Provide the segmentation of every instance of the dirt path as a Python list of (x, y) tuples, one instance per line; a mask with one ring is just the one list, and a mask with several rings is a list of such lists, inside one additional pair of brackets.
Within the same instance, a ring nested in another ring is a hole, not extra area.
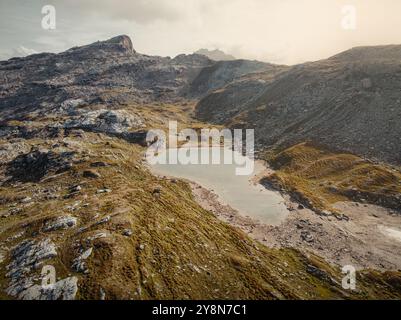
[(248, 217), (241, 216), (239, 212), (227, 205), (221, 203), (217, 195), (195, 183), (190, 183), (196, 199), (202, 207), (215, 213), (218, 218), (232, 225), (241, 229), (253, 238), (270, 247), (293, 247), (303, 251), (312, 252), (339, 266), (352, 265), (357, 268), (369, 268), (383, 270), (401, 270), (401, 216), (389, 210), (377, 206), (360, 204), (349, 202), (338, 203), (334, 206), (347, 216), (349, 220), (339, 220), (333, 216), (320, 216), (308, 209), (298, 208), (298, 204), (290, 201), (288, 196), (285, 196), (287, 207), (295, 208), (280, 226), (271, 226), (262, 224)]

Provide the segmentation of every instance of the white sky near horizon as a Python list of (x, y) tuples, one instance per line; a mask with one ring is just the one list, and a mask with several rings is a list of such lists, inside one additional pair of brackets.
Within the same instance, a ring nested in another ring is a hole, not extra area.
[[(401, 0), (149, 0), (0, 0), (0, 60), (38, 52), (59, 52), (74, 46), (86, 44), (125, 33), (130, 36), (137, 51), (146, 54), (166, 56), (175, 56), (181, 53), (191, 53), (201, 48), (220, 49), (239, 58), (255, 59), (274, 63), (293, 64), (325, 58), (355, 46), (368, 45), (401, 44)], [(56, 9), (56, 30), (41, 29), (42, 7), (47, 4), (54, 5)], [(344, 30), (341, 23), (344, 17), (342, 10), (345, 5), (353, 5), (356, 9), (356, 30)]]

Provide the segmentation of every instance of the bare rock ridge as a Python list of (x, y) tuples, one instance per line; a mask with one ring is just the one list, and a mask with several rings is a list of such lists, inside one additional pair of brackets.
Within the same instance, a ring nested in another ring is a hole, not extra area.
[(129, 37), (125, 35), (121, 35), (113, 38), (107, 41), (103, 42), (103, 44), (110, 45), (116, 45), (120, 47), (122, 51), (123, 50), (127, 50), (125, 51), (130, 52), (136, 53), (136, 52), (133, 47), (132, 41), (131, 41), (130, 37)]
[(124, 35), (120, 35), (104, 41), (99, 41), (84, 47), (83, 48), (87, 49), (89, 48), (97, 50), (101, 50), (114, 52), (118, 51), (128, 53), (136, 53), (136, 51), (135, 51), (131, 40), (129, 36)]
[(401, 128), (400, 124), (401, 116), (401, 66), (401, 46), (387, 46), (354, 48), (328, 59), (285, 68), (275, 74), (270, 71), (251, 76), (247, 75), (217, 91), (212, 92), (201, 99), (197, 107), (197, 115), (201, 120), (232, 126), (241, 126), (255, 128), (257, 144), (262, 147), (273, 147), (284, 148), (306, 140), (329, 147), (333, 150), (350, 152), (368, 158), (397, 164), (401, 163), (400, 147)]
[(127, 103), (144, 103), (157, 100), (168, 101), (176, 101), (179, 97), (179, 93), (202, 68), (212, 63), (208, 58), (200, 55), (186, 56), (180, 56), (175, 59), (147, 56), (135, 52), (130, 39), (126, 36), (119, 36), (106, 41), (98, 42), (86, 46), (76, 47), (59, 54), (52, 54), (46, 53), (0, 62), (0, 115), (2, 120), (9, 119), (23, 118), (28, 115), (35, 116), (41, 116), (45, 114), (66, 114), (75, 112), (78, 108), (93, 104), (101, 105), (106, 108)]
[(196, 78), (188, 85), (188, 93), (190, 97), (202, 97), (209, 93), (233, 83), (237, 81), (243, 80), (243, 77), (253, 75), (257, 78), (259, 73), (265, 73), (274, 74), (286, 67), (262, 62), (239, 59), (240, 60), (224, 61), (219, 61), (202, 69)]
[(85, 46), (75, 47), (58, 54), (45, 53), (33, 55), (23, 58), (16, 58), (0, 62), (0, 115), (2, 120), (19, 119), (24, 119), (27, 115), (35, 117), (51, 114), (63, 115), (72, 115), (86, 106), (95, 104), (107, 108), (134, 103), (142, 104), (157, 101), (169, 102), (173, 103), (187, 97), (191, 98), (192, 92), (204, 94), (211, 88), (218, 88), (247, 73), (265, 69), (265, 63), (241, 61), (235, 65), (217, 64), (208, 80), (207, 86), (198, 90), (194, 90), (192, 83), (205, 68), (216, 64), (206, 56), (197, 54), (186, 55), (182, 54), (174, 58), (143, 55), (135, 51), (130, 38), (123, 35), (104, 41), (96, 42)]
[(381, 46), (365, 46), (355, 47), (333, 56), (334, 57), (328, 58), (331, 60), (353, 61), (372, 60), (401, 60), (401, 45), (383, 45)]
[(212, 50), (204, 49), (200, 49), (196, 51), (195, 54), (204, 55), (211, 59), (211, 60), (220, 61), (225, 61), (236, 60), (236, 58), (234, 56), (227, 54), (224, 52), (218, 49)]

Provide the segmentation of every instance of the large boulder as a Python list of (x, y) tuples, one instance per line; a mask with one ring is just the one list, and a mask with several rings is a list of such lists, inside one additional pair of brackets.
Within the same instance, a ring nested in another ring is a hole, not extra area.
[(11, 177), (11, 180), (25, 182), (38, 182), (45, 176), (50, 173), (60, 173), (71, 169), (74, 152), (64, 152), (58, 153), (44, 149), (42, 150), (32, 150), (31, 152), (24, 154), (18, 156), (9, 163), (7, 165), (6, 175)]
[(130, 130), (139, 128), (143, 125), (143, 121), (140, 117), (125, 110), (112, 110), (100, 109), (102, 110), (90, 111), (79, 116), (73, 118), (66, 121), (64, 125), (65, 128), (79, 128), (96, 132), (111, 133), (113, 134), (126, 132)]

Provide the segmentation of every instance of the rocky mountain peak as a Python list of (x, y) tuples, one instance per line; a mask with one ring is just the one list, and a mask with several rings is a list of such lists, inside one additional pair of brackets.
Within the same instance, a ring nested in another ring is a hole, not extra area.
[(236, 60), (236, 58), (234, 56), (227, 54), (224, 52), (218, 49), (213, 50), (203, 49), (200, 49), (194, 53), (196, 54), (203, 55), (208, 57), (210, 59), (216, 61), (225, 61)]
[(104, 41), (98, 41), (87, 46), (80, 47), (76, 48), (73, 48), (74, 51), (80, 50), (78, 51), (90, 49), (91, 51), (96, 50), (101, 50), (107, 52), (115, 52), (132, 53), (136, 53), (136, 51), (134, 50), (132, 42), (129, 36), (125, 35), (121, 35), (114, 37)]
[(133, 52), (135, 53), (132, 42), (129, 36), (125, 35), (119, 35), (103, 42), (105, 45), (117, 46), (121, 48), (121, 50), (129, 52)]

